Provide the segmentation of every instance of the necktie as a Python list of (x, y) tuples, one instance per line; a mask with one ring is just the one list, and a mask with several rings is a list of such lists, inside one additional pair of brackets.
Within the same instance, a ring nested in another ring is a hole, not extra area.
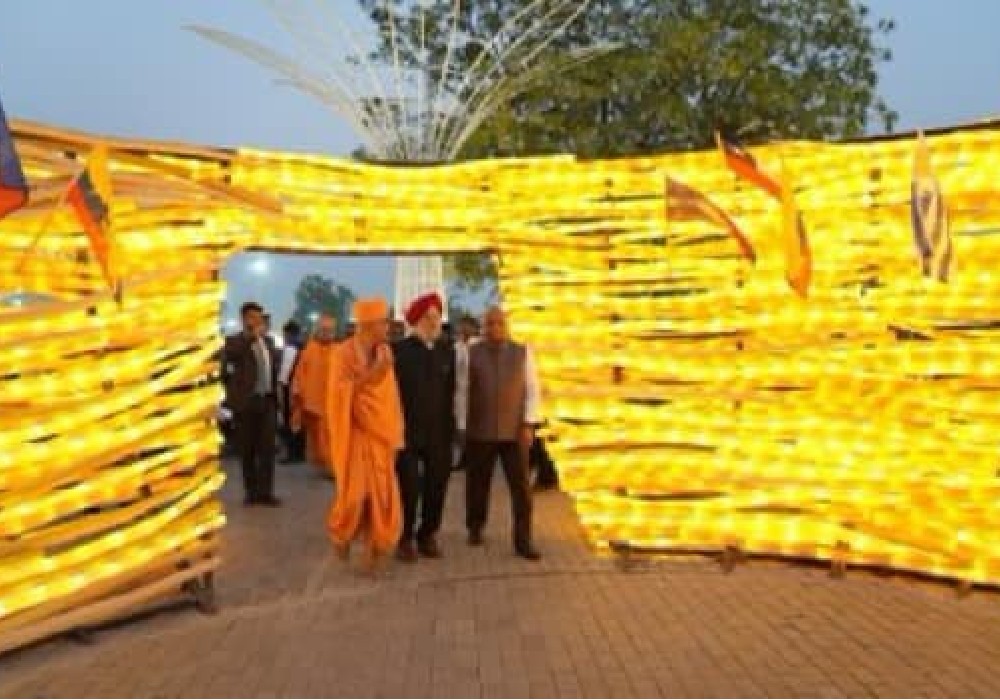
[(258, 365), (258, 392), (263, 395), (270, 393), (270, 367), (267, 349), (264, 343), (263, 339), (258, 339), (254, 345), (255, 352)]

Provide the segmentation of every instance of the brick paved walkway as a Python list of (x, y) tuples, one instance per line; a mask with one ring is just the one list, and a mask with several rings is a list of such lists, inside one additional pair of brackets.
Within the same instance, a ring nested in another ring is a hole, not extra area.
[[(625, 573), (586, 551), (564, 495), (543, 493), (537, 500), (538, 541), (546, 559), (537, 565), (510, 556), (504, 486), (498, 485), (487, 547), (467, 549), (461, 528), (462, 479), (453, 481), (444, 539), (445, 561), (396, 566), (373, 583), (333, 559), (321, 527), (331, 487), (304, 467), (283, 467), (279, 484), (287, 506), (277, 511), (231, 507), (224, 568), (219, 581), (222, 614), (206, 618), (184, 607), (101, 632), (91, 647), (59, 639), (0, 659), (0, 696), (166, 696), (189, 697), (327, 696), (394, 697), (421, 696), (727, 696), (995, 696), (1000, 693), (1000, 596), (982, 594), (958, 601), (947, 589), (854, 574), (838, 582), (815, 570), (752, 562), (728, 576), (706, 560), (670, 560)], [(234, 479), (224, 495), (230, 505), (240, 502)]]

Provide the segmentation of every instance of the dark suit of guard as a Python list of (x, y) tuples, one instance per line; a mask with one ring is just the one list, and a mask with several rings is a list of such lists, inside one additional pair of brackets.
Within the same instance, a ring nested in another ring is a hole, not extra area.
[[(395, 369), (405, 421), (405, 446), (398, 456), (396, 465), (403, 510), (403, 528), (400, 544), (402, 549), (416, 540), (417, 548), (425, 555), (438, 556), (435, 537), (440, 527), (452, 462), (452, 452), (455, 433), (454, 415), (455, 373), (455, 356), (451, 344), (442, 336), (430, 346), (414, 333), (394, 346)], [(421, 521), (417, 527), (418, 502)]]
[(222, 377), (225, 387), (226, 403), (234, 415), (237, 447), (241, 460), (247, 504), (277, 505), (274, 495), (274, 474), (278, 379), (280, 357), (270, 337), (255, 338), (243, 332), (226, 338), (222, 354)]

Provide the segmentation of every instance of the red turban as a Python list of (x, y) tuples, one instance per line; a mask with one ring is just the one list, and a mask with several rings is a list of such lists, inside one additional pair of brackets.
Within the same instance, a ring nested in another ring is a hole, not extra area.
[(406, 310), (405, 319), (410, 326), (415, 326), (432, 307), (436, 308), (439, 313), (443, 313), (443, 301), (440, 295), (436, 293), (430, 293), (422, 296), (413, 301)]

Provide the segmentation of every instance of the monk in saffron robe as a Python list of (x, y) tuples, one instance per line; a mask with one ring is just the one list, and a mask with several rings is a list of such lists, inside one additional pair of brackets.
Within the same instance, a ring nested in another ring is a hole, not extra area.
[(326, 313), (318, 318), (315, 332), (298, 359), (292, 382), (292, 410), (291, 423), (294, 431), (305, 430), (309, 462), (331, 476), (333, 472), (329, 438), (330, 431), (327, 419), (327, 400), (329, 393), (330, 360), (336, 349), (335, 340), (335, 319)]
[(400, 537), (402, 522), (401, 505), (395, 469), (396, 452), (403, 447), (403, 417), (393, 366), (393, 356), (388, 343), (388, 304), (383, 299), (366, 299), (357, 301), (353, 309), (358, 329), (354, 336), (338, 345), (331, 359), (327, 412), (337, 492), (327, 520), (328, 531), (339, 556), (347, 560), (352, 542), (359, 537), (367, 541), (364, 569), (373, 573), (379, 560), (394, 549)]

